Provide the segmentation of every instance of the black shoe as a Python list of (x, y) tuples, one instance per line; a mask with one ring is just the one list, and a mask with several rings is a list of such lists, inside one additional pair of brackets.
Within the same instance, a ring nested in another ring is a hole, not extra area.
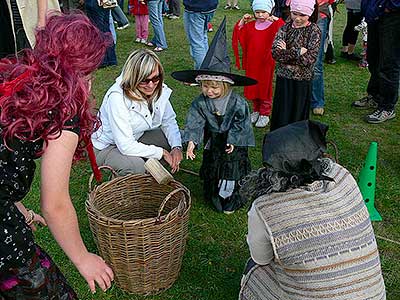
[(378, 106), (378, 104), (375, 98), (371, 95), (367, 95), (359, 100), (353, 102), (351, 105), (354, 107), (362, 109), (368, 109), (372, 108), (376, 109)]
[(348, 56), (348, 53), (343, 51), (341, 51), (340, 56), (340, 57), (345, 58), (349, 57)]
[(333, 64), (331, 65), (336, 64), (336, 60), (334, 59), (329, 59), (325, 60), (325, 63), (330, 64)]
[(358, 55), (354, 53), (350, 53), (352, 54), (347, 54), (347, 58), (348, 60), (359, 61), (361, 60), (361, 57)]

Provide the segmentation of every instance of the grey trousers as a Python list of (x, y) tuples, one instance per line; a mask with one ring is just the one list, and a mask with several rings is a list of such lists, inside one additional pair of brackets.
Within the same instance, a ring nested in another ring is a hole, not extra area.
[[(97, 164), (100, 166), (106, 165), (112, 167), (118, 174), (122, 176), (128, 174), (144, 174), (145, 172), (144, 164), (147, 159), (140, 157), (123, 155), (119, 150), (116, 145), (111, 145), (102, 150), (94, 149), (96, 157)], [(161, 129), (156, 129), (154, 130), (146, 131), (138, 141), (144, 144), (149, 145), (154, 145), (165, 149), (170, 151), (170, 146), (168, 143), (167, 139)]]

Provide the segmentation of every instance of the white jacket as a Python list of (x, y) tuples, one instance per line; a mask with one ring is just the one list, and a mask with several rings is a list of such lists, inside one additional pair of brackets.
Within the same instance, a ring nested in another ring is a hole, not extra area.
[(167, 85), (163, 84), (161, 96), (157, 99), (153, 105), (153, 112), (151, 115), (146, 101), (133, 101), (124, 95), (122, 88), (120, 87), (121, 79), (120, 75), (107, 92), (100, 107), (99, 116), (102, 122), (102, 126), (92, 135), (92, 142), (95, 148), (99, 150), (103, 150), (110, 145), (116, 145), (119, 150), (123, 155), (140, 157), (161, 159), (163, 155), (163, 148), (152, 145), (146, 145), (137, 141), (145, 131), (160, 128), (165, 135), (171, 147), (181, 146), (181, 135), (176, 120), (176, 115), (169, 100), (172, 91)]

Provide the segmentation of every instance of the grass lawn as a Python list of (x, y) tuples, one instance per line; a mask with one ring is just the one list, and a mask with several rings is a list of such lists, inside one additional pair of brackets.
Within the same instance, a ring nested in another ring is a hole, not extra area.
[[(212, 299), (237, 300), (242, 269), (249, 255), (245, 239), (247, 228), (246, 207), (230, 216), (217, 213), (202, 198), (202, 183), (197, 177), (181, 173), (175, 176), (191, 190), (193, 201), (190, 220), (189, 236), (180, 276), (174, 285), (168, 290), (157, 296), (142, 297), (128, 294), (114, 286), (106, 293), (98, 292), (92, 296), (86, 283), (53, 239), (47, 228), (40, 228), (36, 235), (37, 242), (45, 248), (58, 264), (81, 299)], [(399, 150), (400, 128), (400, 118), (378, 125), (367, 124), (362, 119), (366, 112), (350, 108), (351, 102), (365, 95), (369, 74), (366, 69), (360, 69), (355, 62), (346, 61), (339, 57), (341, 42), (341, 34), (345, 26), (345, 7), (341, 4), (335, 22), (335, 38), (337, 62), (335, 65), (325, 65), (326, 114), (316, 120), (329, 124), (328, 138), (336, 143), (339, 149), (339, 162), (348, 169), (357, 178), (371, 141), (378, 141), (378, 153), (376, 195), (376, 207), (384, 219), (373, 224), (376, 234), (396, 241), (400, 241), (399, 195), (400, 175), (400, 157), (395, 154)], [(165, 19), (165, 28), (169, 49), (159, 54), (166, 72), (166, 84), (173, 89), (172, 102), (177, 114), (178, 123), (183, 127), (186, 113), (193, 97), (199, 93), (199, 89), (195, 87), (187, 87), (172, 79), (169, 75), (174, 70), (191, 69), (193, 65), (183, 27), (183, 19), (174, 20)], [(89, 227), (84, 205), (87, 195), (87, 187), (90, 170), (89, 163), (78, 163), (72, 170), (70, 192), (79, 217), (81, 232), (86, 244), (91, 251), (97, 252)], [(129, 53), (142, 45), (134, 43), (134, 23), (133, 26), (118, 32), (117, 52), (119, 65), (97, 71), (94, 86), (94, 92), (99, 105), (105, 92), (120, 72), (123, 64)], [(378, 238), (378, 243), (386, 286), (389, 300), (400, 300), (400, 258), (399, 245)], [(245, 12), (250, 12), (249, 0), (239, 0), (240, 11), (233, 10), (223, 11), (225, 1), (221, 1), (213, 22), (215, 31), (225, 14), (229, 38), (234, 24)], [(255, 129), (257, 145), (249, 151), (254, 169), (261, 166), (261, 141), (268, 129)], [(29, 207), (39, 210), (39, 181), (36, 177), (32, 190), (24, 203)], [(182, 167), (195, 171), (199, 170), (201, 155), (193, 162), (184, 161)], [(243, 89), (238, 87), (237, 92), (242, 93)]]

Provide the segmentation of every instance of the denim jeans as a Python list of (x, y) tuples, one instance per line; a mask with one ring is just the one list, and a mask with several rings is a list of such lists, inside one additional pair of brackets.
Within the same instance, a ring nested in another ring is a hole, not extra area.
[(214, 12), (209, 13), (189, 12), (185, 10), (184, 13), (184, 26), (185, 30), (189, 43), (190, 50), (190, 54), (194, 61), (194, 65), (195, 69), (199, 69), (205, 57), (209, 47), (208, 42), (207, 29), (207, 25), (211, 20), (214, 14)]
[(328, 18), (324, 18), (318, 20), (317, 24), (321, 31), (321, 40), (319, 53), (314, 67), (314, 76), (312, 84), (312, 93), (311, 108), (320, 108), (324, 107), (325, 103), (324, 94), (324, 80), (323, 67), (324, 49), (325, 41), (327, 36)]
[(164, 0), (149, 0), (148, 2), (149, 18), (153, 28), (154, 35), (151, 41), (156, 47), (160, 47), (164, 49), (168, 47), (164, 30), (163, 23), (162, 11), (163, 5)]
[(367, 89), (368, 94), (372, 95), (378, 101), (378, 109), (393, 110), (398, 100), (399, 92), (400, 66), (400, 12), (393, 12), (384, 14), (377, 22), (368, 25), (368, 46), (367, 55), (368, 67), (371, 75)]
[(129, 21), (123, 11), (121, 7), (117, 5), (116, 7), (112, 8), (111, 12), (113, 20), (117, 22), (118, 27), (121, 27), (127, 24), (129, 24)]
[[(91, 21), (100, 31), (111, 34), (110, 27), (110, 9), (104, 9), (98, 5), (97, 0), (85, 0), (85, 10), (88, 17)], [(103, 67), (117, 64), (117, 59), (115, 51), (115, 45), (113, 42), (107, 49), (101, 67)]]

